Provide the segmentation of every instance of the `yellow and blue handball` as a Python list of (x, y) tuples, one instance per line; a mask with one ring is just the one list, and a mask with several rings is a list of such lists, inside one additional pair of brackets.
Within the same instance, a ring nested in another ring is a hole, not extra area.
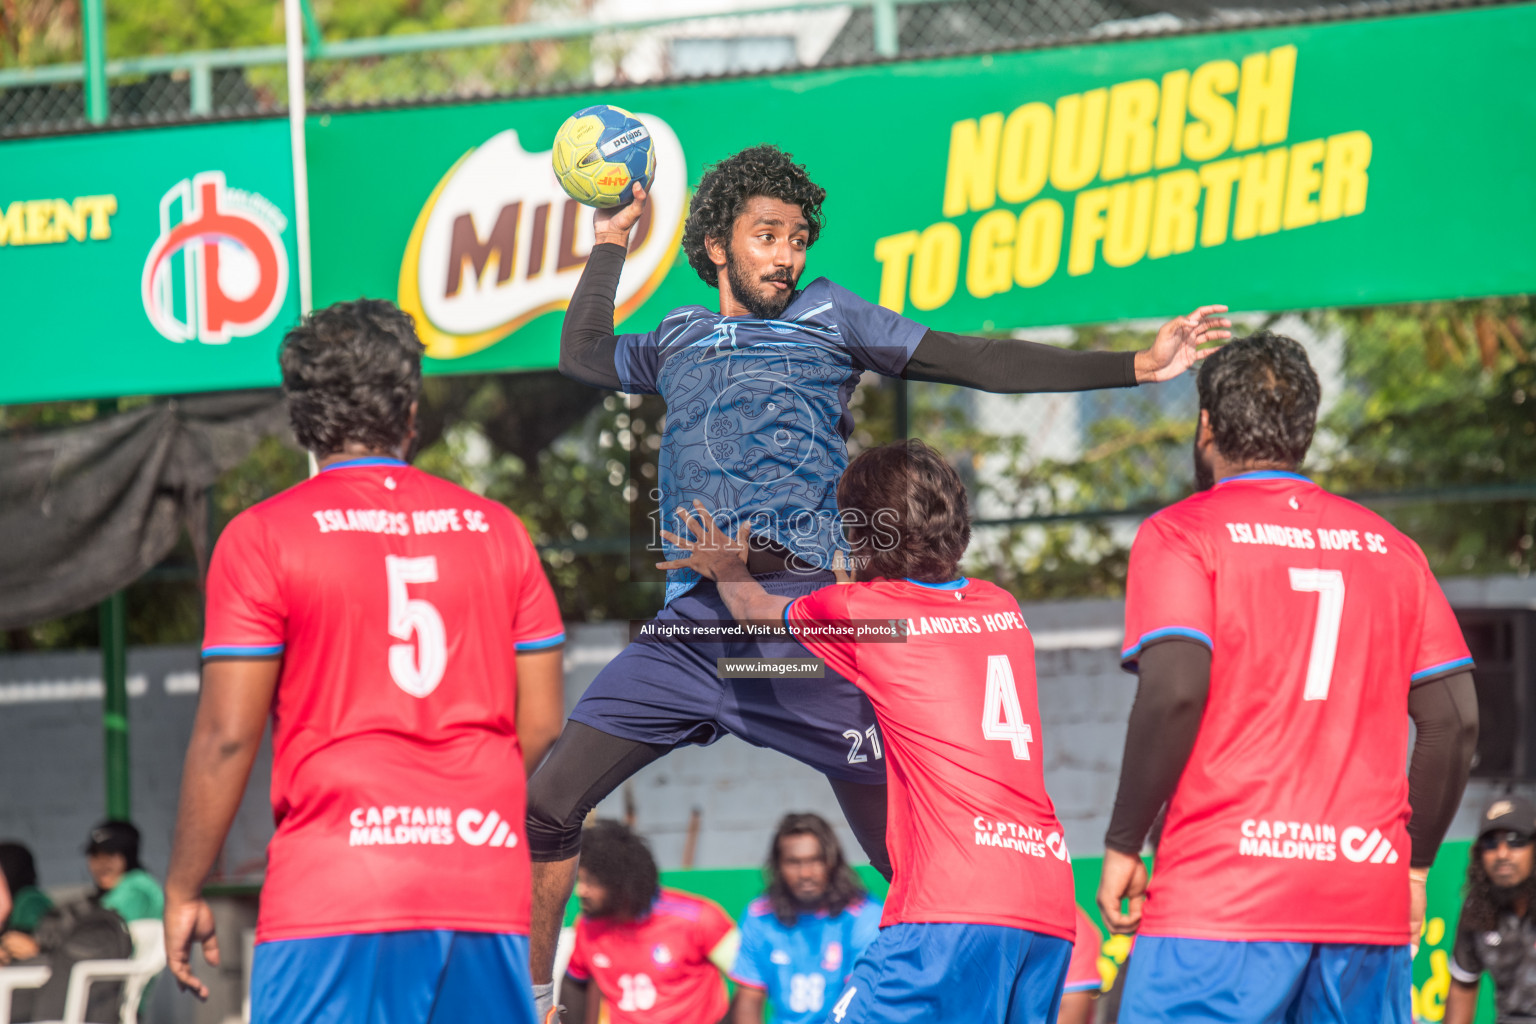
[(650, 133), (643, 123), (626, 110), (610, 105), (596, 105), (580, 110), (565, 121), (556, 134), (552, 156), (553, 168), (560, 184), (569, 196), (586, 205), (603, 209), (623, 207), (633, 201), (635, 183), (648, 190), (655, 172), (655, 154)]

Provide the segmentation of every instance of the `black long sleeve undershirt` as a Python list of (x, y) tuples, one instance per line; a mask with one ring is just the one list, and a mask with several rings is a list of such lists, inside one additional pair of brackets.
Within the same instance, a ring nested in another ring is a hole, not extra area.
[[(1146, 648), (1139, 657), (1140, 681), (1130, 717), (1118, 791), (1105, 842), (1106, 847), (1137, 856), (1159, 810), (1171, 799), (1195, 743), (1209, 691), (1211, 654), (1201, 643), (1171, 639)], [(1468, 777), (1477, 735), (1477, 702), (1470, 672), (1463, 672), (1418, 683), (1409, 692), (1408, 711), (1418, 730), (1409, 768), (1411, 867), (1430, 867), (1458, 806)]]
[[(1026, 341), (981, 338), (928, 330), (919, 341), (901, 376), (910, 380), (954, 384), (994, 393), (1029, 393), (1075, 391), (1135, 386), (1134, 353), (1080, 352)], [(562, 325), (559, 371), (567, 377), (595, 387), (616, 390), (622, 387), (615, 368), (614, 300), (626, 253), (622, 245), (607, 243), (594, 246), (568, 308)]]

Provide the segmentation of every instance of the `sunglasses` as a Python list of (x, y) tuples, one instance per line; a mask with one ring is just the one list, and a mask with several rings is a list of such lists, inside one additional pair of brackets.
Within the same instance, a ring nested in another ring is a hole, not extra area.
[(1530, 845), (1536, 837), (1531, 834), (1511, 830), (1509, 831), (1497, 831), (1484, 834), (1478, 841), (1478, 849), (1484, 852), (1495, 850), (1501, 844), (1508, 846), (1511, 850), (1522, 849)]

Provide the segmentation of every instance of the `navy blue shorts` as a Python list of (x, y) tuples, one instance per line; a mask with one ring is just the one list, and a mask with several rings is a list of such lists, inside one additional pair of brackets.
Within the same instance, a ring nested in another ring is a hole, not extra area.
[(1021, 929), (993, 925), (901, 923), (884, 928), (858, 960), (846, 986), (827, 1018), (828, 1024), (926, 1024), (963, 1020), (967, 1024), (1053, 1024), (1057, 1017), (1073, 945), (1067, 940)]
[(1137, 939), (1132, 953), (1119, 1016), (1120, 1024), (1159, 1024), (1178, 1021), (1205, 1024), (1285, 1024), (1301, 1022), (1324, 1024), (1409, 1024), (1411, 1017), (1411, 959), (1408, 945), (1343, 944), (1225, 941), (1146, 936)]
[(251, 986), (251, 1021), (255, 1024), (463, 1024), (535, 1024), (530, 975), (528, 938), (522, 935), (441, 930), (411, 930), (265, 942), (255, 947)]
[[(717, 658), (808, 658), (810, 653), (792, 638), (634, 641), (599, 673), (570, 714), (570, 719), (617, 737), (659, 745), (708, 745), (728, 732), (750, 743), (779, 751), (829, 776), (854, 782), (881, 784), (885, 782), (884, 750), (870, 702), (854, 684), (829, 668), (821, 679), (746, 678), (723, 680), (717, 677)], [(705, 580), (666, 606), (651, 623), (664, 627), (669, 623), (714, 625), (734, 621), (713, 582)], [(831, 572), (807, 574), (786, 571), (756, 577), (771, 595), (799, 597), (836, 582)]]

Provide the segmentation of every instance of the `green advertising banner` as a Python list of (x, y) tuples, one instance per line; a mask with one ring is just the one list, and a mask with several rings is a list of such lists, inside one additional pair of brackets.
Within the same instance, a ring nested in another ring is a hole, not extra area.
[[(1528, 182), (1536, 157), (1536, 98), (1525, 73), (1536, 32), (1536, 7), (1527, 5), (700, 82), (568, 96), (319, 116), (309, 130), (316, 303), (366, 295), (394, 297), (417, 317), (435, 373), (546, 367), (556, 362), (560, 316), (591, 242), (591, 212), (566, 199), (553, 180), (548, 155), (556, 129), (572, 111), (596, 101), (618, 104), (644, 117), (659, 149), (651, 213), (639, 229), (618, 299), (631, 329), (650, 329), (669, 308), (716, 301), (676, 249), (690, 189), (707, 165), (748, 145), (771, 141), (793, 152), (828, 191), (825, 230), (806, 268), (939, 329), (970, 331), (1175, 314), (1209, 301), (1262, 311), (1536, 291), (1536, 194)], [(1449, 68), (1445, 53), (1477, 55)]]
[(275, 349), (282, 332), (297, 319), (292, 176), (287, 122), (259, 121), (93, 134), (5, 143), (0, 149), (0, 277), (6, 291), (5, 368), (0, 373), (0, 403), (216, 390), (276, 384)]

